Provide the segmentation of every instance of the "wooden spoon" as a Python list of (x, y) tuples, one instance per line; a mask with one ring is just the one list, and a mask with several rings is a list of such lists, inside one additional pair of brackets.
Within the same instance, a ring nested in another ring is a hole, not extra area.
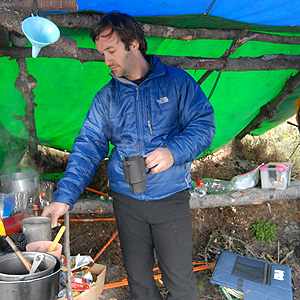
[(20, 250), (19, 250), (15, 244), (8, 235), (6, 238), (6, 240), (17, 255), (25, 266), (28, 271), (30, 272), (30, 271), (32, 267), (32, 266), (23, 255)]

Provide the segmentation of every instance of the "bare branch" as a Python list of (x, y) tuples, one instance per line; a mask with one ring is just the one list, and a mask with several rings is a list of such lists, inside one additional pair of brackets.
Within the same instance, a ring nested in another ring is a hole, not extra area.
[[(253, 32), (247, 29), (243, 30), (208, 29), (204, 28), (191, 29), (185, 28), (177, 28), (169, 26), (157, 25), (145, 23), (140, 23), (144, 31), (146, 36), (158, 37), (188, 41), (192, 40), (203, 39), (239, 40), (253, 36)], [(59, 27), (76, 28), (84, 28), (91, 29), (94, 23), (95, 23), (101, 18), (101, 14), (72, 13), (70, 14), (60, 14), (42, 15), (56, 23)], [(299, 37), (292, 37), (279, 35), (275, 34), (257, 33), (253, 40), (257, 41), (273, 43), (292, 44), (299, 45), (300, 41)]]
[[(173, 66), (186, 70), (210, 70), (231, 71), (260, 71), (291, 69), (300, 70), (300, 55), (269, 55), (264, 56), (252, 58), (248, 57), (243, 57), (236, 59), (229, 59), (219, 58), (213, 59), (209, 58), (189, 57), (158, 56), (165, 64)], [(96, 49), (82, 48), (78, 49), (76, 57), (50, 47), (43, 47), (39, 53), (39, 57), (76, 59), (82, 62), (100, 61), (104, 62), (104, 57)], [(8, 56), (13, 59), (31, 57), (31, 48), (8, 47), (6, 48), (0, 48), (0, 57)]]
[[(11, 31), (13, 30), (18, 33), (22, 35), (24, 35), (24, 34), (21, 28), (21, 25), (23, 21), (26, 17), (30, 17), (25, 12), (21, 10), (19, 11), (14, 11), (12, 10), (4, 12), (2, 11), (1, 13), (1, 7), (0, 10), (0, 25), (6, 27)], [(61, 35), (58, 41), (54, 43), (49, 45), (49, 46), (59, 50), (61, 50), (75, 57), (76, 57), (78, 48), (77, 41), (68, 37), (62, 36)]]
[(60, 36), (60, 37), (57, 42), (54, 43), (49, 45), (50, 46), (55, 49), (60, 50), (64, 52), (73, 56), (74, 57), (76, 57), (78, 52), (78, 46), (77, 41), (71, 38), (64, 36)]
[(24, 117), (13, 116), (15, 119), (19, 119), (24, 123), (26, 131), (28, 132), (28, 146), (29, 154), (32, 158), (37, 152), (37, 148), (38, 142), (34, 114), (34, 109), (36, 105), (34, 101), (35, 96), (32, 89), (36, 88), (37, 82), (33, 76), (28, 74), (26, 62), (24, 58), (18, 58), (17, 61), (19, 68), (19, 75), (16, 80), (15, 85), (16, 89), (21, 92), (23, 97), (26, 101), (25, 113)]
[[(246, 42), (246, 41), (247, 40), (243, 39), (239, 41), (236, 41), (238, 40), (233, 41), (231, 47), (225, 51), (225, 53), (219, 58), (221, 59), (225, 59), (227, 60), (230, 55), (234, 54), (236, 50)], [(209, 76), (213, 71), (214, 70), (207, 70), (204, 75), (198, 80), (198, 84), (201, 85)], [(222, 71), (223, 68), (224, 70), (225, 65), (221, 70), (216, 70), (218, 71)]]
[(8, 47), (9, 45), (9, 33), (6, 27), (0, 25), (0, 47)]
[(260, 127), (263, 122), (266, 121), (267, 118), (271, 119), (275, 117), (276, 113), (276, 111), (279, 107), (279, 106), (289, 95), (293, 93), (294, 89), (300, 84), (300, 73), (297, 73), (294, 77), (290, 77), (287, 81), (284, 87), (281, 91), (275, 98), (265, 105), (260, 108), (260, 113), (253, 119), (251, 123), (249, 123), (247, 127), (240, 132), (235, 138), (236, 140), (240, 140), (252, 131)]
[(202, 197), (191, 197), (190, 204), (192, 209), (198, 208), (202, 208), (231, 206), (235, 206), (257, 204), (261, 204), (265, 202), (279, 201), (286, 200), (295, 200), (300, 199), (300, 181), (291, 181), (289, 187), (285, 190), (268, 190), (255, 187), (230, 193), (216, 194), (206, 195)]
[[(191, 197), (190, 202), (191, 209), (200, 209), (216, 207), (236, 206), (245, 205), (258, 205), (267, 202), (275, 202), (287, 200), (296, 200), (300, 199), (300, 181), (292, 181), (286, 190), (267, 190), (259, 188), (252, 188), (229, 193), (215, 194), (207, 195), (200, 197)], [(104, 214), (108, 214), (113, 213), (112, 202), (110, 202), (94, 199), (79, 199), (70, 213), (90, 213), (94, 211), (100, 212)]]
[[(188, 41), (198, 39), (215, 39), (236, 40), (241, 41), (235, 45), (243, 44), (250, 39), (254, 41), (258, 41), (274, 43), (295, 44), (300, 44), (300, 39), (297, 37), (291, 37), (269, 34), (258, 33), (254, 34), (252, 31), (246, 30), (233, 30), (211, 29), (196, 29), (178, 28), (160, 25), (141, 23), (146, 35), (147, 36), (151, 36), (174, 39), (184, 40)], [(42, 15), (52, 21), (59, 27), (78, 28), (91, 28), (95, 22), (101, 18), (101, 14), (73, 13), (66, 14), (60, 14)], [(24, 19), (29, 16), (28, 10), (28, 6), (24, 5), (17, 10), (14, 2), (8, 9), (8, 6), (0, 7), (0, 25), (4, 26), (21, 34), (23, 34), (21, 28), (21, 24)], [(58, 42), (57, 42), (49, 46), (63, 51), (76, 57), (78, 46), (75, 40), (65, 37), (61, 37)], [(0, 0), (0, 2), (7, 2), (4, 0)], [(12, 1), (17, 3), (19, 2), (16, 0)], [(57, 3), (59, 8), (60, 3)], [(46, 4), (48, 1), (44, 0)], [(28, 0), (25, 1), (27, 4)]]
[[(38, 10), (41, 11), (52, 11), (56, 10), (65, 11), (76, 11), (78, 10), (77, 1), (75, 0), (58, 0), (54, 1), (44, 0), (38, 0)], [(0, 0), (0, 7), (3, 8), (13, 10), (18, 10), (22, 9), (23, 10), (29, 11), (31, 12), (33, 5), (34, 0), (8, 0), (10, 1), (4, 0)]]

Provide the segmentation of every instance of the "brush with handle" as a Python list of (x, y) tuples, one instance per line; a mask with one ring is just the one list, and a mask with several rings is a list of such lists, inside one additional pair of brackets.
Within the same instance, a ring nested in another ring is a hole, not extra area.
[(6, 238), (6, 240), (11, 247), (20, 259), (28, 271), (30, 272), (32, 266), (23, 255), (20, 250), (19, 250), (15, 244), (8, 235)]

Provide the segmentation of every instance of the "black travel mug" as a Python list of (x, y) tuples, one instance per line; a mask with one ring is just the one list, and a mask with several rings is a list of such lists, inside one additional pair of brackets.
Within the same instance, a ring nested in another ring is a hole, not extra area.
[(131, 193), (136, 194), (142, 193), (146, 191), (146, 186), (145, 181), (147, 177), (144, 158), (140, 155), (135, 155), (137, 156), (133, 156), (125, 157), (122, 161), (122, 165), (125, 177), (125, 180), (130, 186)]

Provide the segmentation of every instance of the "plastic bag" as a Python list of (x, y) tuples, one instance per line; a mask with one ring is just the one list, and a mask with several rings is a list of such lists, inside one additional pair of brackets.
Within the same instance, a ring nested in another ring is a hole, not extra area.
[(260, 165), (253, 170), (244, 174), (238, 175), (232, 178), (230, 182), (231, 182), (233, 189), (234, 190), (238, 190), (245, 189), (253, 187), (257, 185), (259, 181), (259, 169), (263, 164)]
[(15, 198), (14, 194), (8, 194), (0, 193), (0, 214), (2, 218), (4, 218), (9, 217), (14, 209), (15, 203)]

